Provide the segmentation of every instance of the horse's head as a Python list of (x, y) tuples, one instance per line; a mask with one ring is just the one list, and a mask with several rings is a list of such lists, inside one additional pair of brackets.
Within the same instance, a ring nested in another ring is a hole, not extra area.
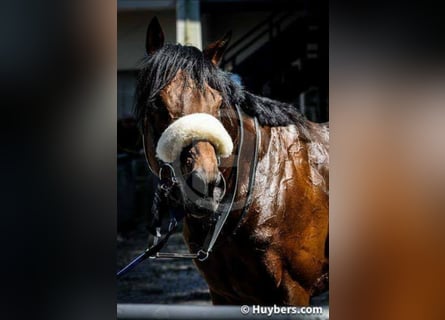
[(215, 211), (225, 192), (225, 181), (219, 169), (219, 157), (225, 157), (231, 154), (233, 147), (231, 138), (220, 121), (206, 113), (191, 113), (174, 121), (164, 130), (157, 143), (156, 151), (157, 157), (166, 163), (172, 164), (181, 174), (179, 178), (185, 206), (193, 216), (206, 216), (210, 213)]
[(216, 210), (225, 190), (225, 182), (219, 169), (219, 158), (229, 156), (233, 147), (232, 139), (219, 120), (226, 93), (216, 83), (227, 81), (217, 67), (227, 46), (230, 36), (228, 35), (212, 44), (202, 52), (194, 47), (164, 44), (164, 35), (157, 19), (153, 18), (148, 28), (146, 42), (147, 58), (140, 74), (138, 86), (138, 102), (137, 109), (138, 117), (143, 123), (146, 153), (152, 171), (159, 172), (159, 160), (172, 165), (179, 180), (183, 200), (186, 210), (196, 216), (205, 216)]

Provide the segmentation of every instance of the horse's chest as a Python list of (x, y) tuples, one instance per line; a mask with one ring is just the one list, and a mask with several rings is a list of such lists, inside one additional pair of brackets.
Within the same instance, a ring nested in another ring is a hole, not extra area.
[(265, 252), (252, 247), (229, 241), (225, 246), (221, 246), (215, 250), (207, 261), (197, 263), (198, 268), (202, 271), (211, 290), (219, 295), (227, 297), (232, 302), (240, 301), (254, 303), (263, 303), (269, 299), (272, 291), (276, 289), (273, 279), (264, 262), (265, 258)]

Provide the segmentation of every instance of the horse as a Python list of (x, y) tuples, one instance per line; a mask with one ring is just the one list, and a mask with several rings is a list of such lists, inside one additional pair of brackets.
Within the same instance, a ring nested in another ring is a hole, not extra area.
[(223, 203), (229, 201), (231, 205), (220, 234), (206, 259), (194, 259), (195, 265), (208, 284), (212, 303), (218, 305), (241, 305), (247, 304), (308, 306), (312, 297), (328, 289), (328, 240), (329, 166), (329, 125), (310, 122), (292, 105), (256, 95), (246, 90), (219, 66), (230, 39), (230, 32), (201, 51), (193, 46), (164, 43), (164, 33), (156, 17), (148, 25), (145, 45), (146, 55), (142, 58), (136, 93), (135, 115), (141, 130), (147, 162), (153, 173), (162, 179), (164, 163), (173, 171), (178, 183), (175, 189), (176, 209), (181, 209), (183, 216), (183, 236), (190, 252), (198, 252), (205, 241), (215, 213)]

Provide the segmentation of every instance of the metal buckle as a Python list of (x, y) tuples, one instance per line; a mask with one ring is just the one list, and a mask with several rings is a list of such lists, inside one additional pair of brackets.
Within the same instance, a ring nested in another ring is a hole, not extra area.
[(160, 186), (161, 190), (166, 191), (164, 192), (169, 192), (171, 190), (171, 186), (170, 186), (166, 183), (161, 183)]
[(204, 261), (208, 258), (209, 254), (209, 252), (207, 252), (202, 249), (200, 249), (197, 253), (197, 259), (200, 261)]
[[(160, 185), (160, 189), (164, 191), (164, 195), (167, 196), (169, 192), (173, 189), (174, 186), (178, 184), (178, 180), (176, 177), (174, 169), (172, 165), (168, 163), (163, 163), (160, 168), (158, 173), (160, 181), (161, 181)], [(170, 171), (170, 176), (165, 178), (162, 176), (164, 168), (168, 168)]]

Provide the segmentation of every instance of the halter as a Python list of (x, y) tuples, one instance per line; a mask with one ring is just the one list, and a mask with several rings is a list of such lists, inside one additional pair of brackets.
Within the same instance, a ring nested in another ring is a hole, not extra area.
[[(238, 149), (237, 162), (234, 187), (229, 202), (221, 202), (216, 211), (210, 218), (210, 227), (201, 249), (194, 253), (161, 253), (160, 251), (166, 244), (170, 236), (176, 231), (178, 224), (178, 218), (172, 213), (167, 233), (162, 237), (158, 228), (154, 237), (153, 245), (148, 248), (117, 273), (117, 277), (119, 278), (131, 270), (141, 262), (148, 258), (154, 259), (171, 258), (196, 259), (200, 261), (205, 261), (209, 256), (219, 236), (232, 209), (237, 194), (240, 172), (240, 157), (244, 144), (244, 126), (242, 113), (238, 105), (235, 106), (240, 125), (240, 139)], [(255, 179), (255, 175), (258, 159), (259, 140), (260, 132), (257, 118), (254, 116), (255, 138), (254, 151), (252, 156), (252, 160), (249, 173), (249, 181), (246, 198), (239, 220), (232, 234), (235, 235), (241, 224), (252, 202), (252, 192)], [(170, 163), (161, 162), (158, 176), (160, 180), (159, 189), (162, 190), (164, 197), (168, 198), (173, 188), (177, 187), (179, 183), (173, 165)], [(145, 147), (145, 142), (143, 141), (144, 151), (149, 168), (155, 174), (150, 165)], [(162, 173), (168, 169), (171, 176), (167, 179), (163, 179)], [(224, 184), (224, 189), (222, 198), (225, 196), (227, 183), (221, 173), (221, 177)], [(220, 164), (218, 158), (218, 165)]]

